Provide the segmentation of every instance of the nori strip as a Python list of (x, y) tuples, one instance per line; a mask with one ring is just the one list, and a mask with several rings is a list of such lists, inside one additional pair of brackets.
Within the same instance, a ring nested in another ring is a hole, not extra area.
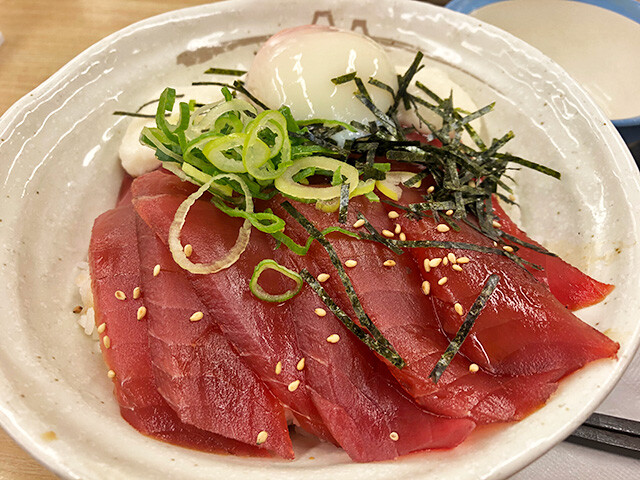
[(362, 238), (367, 240), (376, 241), (382, 244), (398, 255), (404, 254), (404, 251), (393, 243), (390, 239), (385, 237), (378, 232), (375, 228), (366, 218), (361, 212), (357, 213), (358, 218), (364, 220), (364, 226), (370, 233), (370, 235), (361, 235)]
[(333, 300), (324, 289), (315, 277), (309, 273), (305, 268), (298, 273), (313, 290), (332, 313), (363, 343), (370, 349), (379, 354), (391, 362), (395, 367), (402, 368), (404, 365), (404, 361), (399, 356), (396, 358), (391, 350), (383, 346), (350, 318)]
[(208, 69), (203, 73), (208, 74), (228, 75), (231, 76), (241, 76), (247, 73), (247, 71), (234, 69), (228, 69), (212, 67)]
[(489, 298), (496, 288), (500, 280), (500, 276), (496, 274), (491, 274), (487, 280), (482, 290), (470, 309), (455, 336), (451, 341), (443, 354), (434, 367), (429, 376), (436, 385), (439, 379), (451, 362), (453, 358), (459, 350)]
[(335, 85), (340, 85), (352, 81), (356, 78), (357, 74), (358, 73), (354, 71), (331, 79), (331, 82)]
[(336, 269), (345, 289), (347, 295), (361, 325), (367, 329), (376, 341), (389, 350), (386, 358), (392, 363), (399, 368), (404, 367), (404, 361), (386, 338), (382, 334), (373, 323), (364, 310), (360, 301), (339, 257), (331, 244), (317, 228), (289, 202), (285, 201), (281, 205), (305, 230), (323, 246), (329, 255), (331, 261)]
[(342, 183), (340, 191), (340, 200), (338, 221), (342, 224), (345, 224), (347, 220), (348, 209), (349, 203), (349, 194), (350, 184), (346, 182)]
[(554, 257), (558, 257), (556, 254), (548, 250), (543, 247), (532, 244), (524, 241), (516, 237), (506, 233), (500, 231), (499, 235), (504, 238), (523, 247), (530, 249), (539, 253)]

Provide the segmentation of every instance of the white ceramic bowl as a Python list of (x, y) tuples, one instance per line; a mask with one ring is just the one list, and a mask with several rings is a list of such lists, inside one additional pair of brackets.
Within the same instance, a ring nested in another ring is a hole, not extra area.
[[(0, 229), (0, 332), (0, 423), (23, 447), (58, 474), (67, 478), (171, 478), (194, 479), (214, 478), (459, 479), (502, 478), (516, 471), (564, 438), (592, 412), (619, 378), (637, 346), (640, 332), (634, 300), (640, 290), (638, 227), (640, 198), (639, 177), (628, 151), (609, 121), (564, 71), (524, 43), (472, 18), (425, 4), (395, 0), (350, 2), (315, 0), (313, 8), (309, 2), (235, 0), (168, 13), (131, 26), (92, 46), (9, 110), (0, 120)], [(363, 465), (352, 463), (342, 451), (300, 436), (295, 439), (298, 459), (292, 462), (208, 455), (167, 445), (141, 436), (121, 419), (96, 345), (78, 329), (72, 309), (79, 301), (74, 285), (77, 263), (84, 259), (93, 218), (113, 205), (122, 173), (117, 160), (117, 148), (128, 119), (111, 115), (114, 110), (135, 109), (164, 85), (204, 79), (202, 64), (246, 68), (257, 45), (279, 29), (314, 21), (365, 30), (389, 49), (399, 63), (408, 62), (418, 48), (466, 89), (479, 104), (497, 101), (496, 111), (487, 120), (487, 131), (496, 136), (511, 128), (517, 134), (509, 150), (546, 163), (564, 174), (561, 183), (531, 172), (519, 174), (518, 196), (522, 203), (522, 224), (533, 236), (601, 280), (618, 285), (607, 301), (579, 314), (622, 344), (618, 361), (600, 361), (567, 378), (545, 407), (517, 424), (479, 431), (453, 451), (416, 454), (398, 461)]]

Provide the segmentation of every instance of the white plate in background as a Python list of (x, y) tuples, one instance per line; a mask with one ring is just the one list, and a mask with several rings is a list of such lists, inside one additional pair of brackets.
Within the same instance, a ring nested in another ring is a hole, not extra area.
[[(169, 13), (137, 23), (97, 43), (8, 110), (0, 120), (0, 319), (0, 424), (33, 455), (64, 478), (158, 478), (383, 479), (503, 478), (532, 461), (565, 437), (590, 414), (618, 380), (639, 342), (636, 301), (640, 285), (638, 230), (640, 195), (638, 174), (628, 151), (609, 121), (567, 74), (537, 51), (505, 33), (469, 17), (426, 4), (398, 0), (345, 2), (335, 0), (297, 1), (234, 0)], [(477, 431), (456, 450), (416, 454), (397, 461), (367, 465), (353, 464), (341, 450), (298, 436), (294, 439), (298, 459), (292, 462), (210, 455), (164, 444), (140, 435), (121, 419), (99, 350), (77, 325), (72, 309), (79, 302), (74, 284), (77, 263), (85, 258), (93, 218), (113, 205), (121, 176), (116, 152), (128, 119), (111, 115), (114, 110), (133, 110), (167, 84), (181, 86), (191, 80), (204, 80), (203, 70), (208, 66), (247, 67), (257, 46), (271, 34), (290, 26), (314, 22), (364, 30), (386, 46), (399, 63), (408, 62), (418, 48), (468, 90), (479, 105), (497, 100), (496, 111), (487, 118), (487, 130), (496, 137), (511, 128), (517, 135), (507, 149), (562, 171), (561, 183), (531, 171), (519, 175), (518, 197), (522, 204), (522, 226), (537, 239), (595, 277), (618, 286), (604, 303), (580, 312), (580, 316), (621, 343), (619, 361), (599, 361), (566, 379), (546, 406), (519, 423)]]

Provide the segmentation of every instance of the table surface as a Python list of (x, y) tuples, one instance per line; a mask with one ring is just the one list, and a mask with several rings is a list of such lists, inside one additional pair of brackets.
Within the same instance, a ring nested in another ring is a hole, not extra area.
[[(4, 37), (0, 50), (0, 113), (1, 116), (11, 105), (44, 81), (74, 57), (101, 39), (130, 24), (151, 16), (180, 8), (206, 3), (211, 3), (216, 0), (113, 0), (97, 2), (93, 0), (0, 0), (0, 31)], [(53, 480), (59, 478), (43, 467), (21, 448), (0, 427), (0, 480)]]
[[(48, 78), (71, 59), (102, 38), (132, 23), (151, 16), (179, 8), (212, 2), (216, 0), (112, 0), (100, 2), (88, 0), (0, 0), (0, 29), (5, 39), (0, 49), (0, 116), (4, 113), (12, 104)], [(53, 480), (58, 478), (37, 462), (0, 429), (0, 480)], [(436, 4), (445, 4), (448, 0), (429, 0)], [(558, 460), (566, 459), (566, 452)]]

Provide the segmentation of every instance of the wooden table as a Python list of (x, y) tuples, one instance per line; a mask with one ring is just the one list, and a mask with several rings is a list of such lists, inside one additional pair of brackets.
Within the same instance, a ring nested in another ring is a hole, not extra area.
[[(0, 115), (4, 113), (12, 104), (48, 78), (71, 59), (102, 38), (130, 24), (148, 17), (175, 9), (211, 2), (216, 0), (114, 0), (104, 1), (86, 0), (0, 0), (0, 30), (4, 37), (4, 42), (0, 47)], [(59, 478), (43, 467), (16, 444), (4, 431), (0, 428), (0, 480), (53, 480)]]
[[(45, 80), (78, 54), (102, 38), (130, 24), (148, 17), (175, 9), (207, 3), (212, 3), (217, 0), (111, 0), (107, 1), (83, 0), (0, 0), (0, 30), (4, 37), (4, 42), (0, 47), (0, 116), (4, 113), (11, 105)], [(50, 480), (58, 478), (49, 472), (25, 452), (0, 428), (0, 480)], [(448, 0), (432, 0), (430, 3), (445, 4)]]

